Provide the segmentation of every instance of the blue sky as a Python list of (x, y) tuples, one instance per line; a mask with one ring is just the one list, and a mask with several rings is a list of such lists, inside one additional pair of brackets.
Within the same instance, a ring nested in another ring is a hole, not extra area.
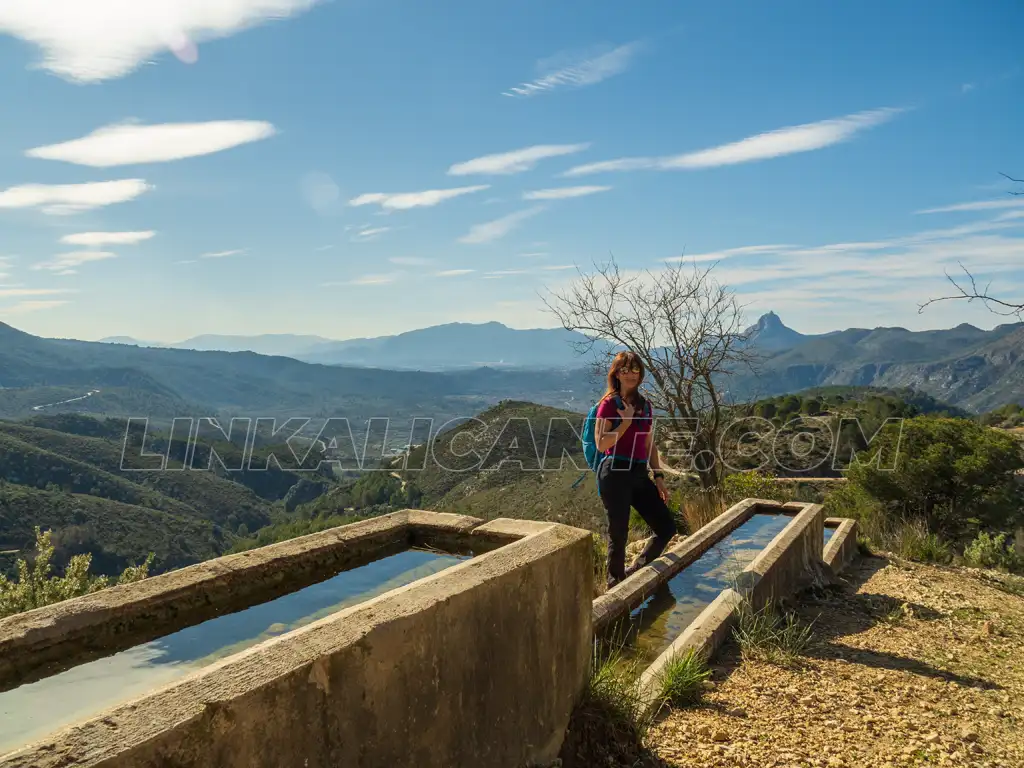
[(161, 0), (129, 5), (117, 0), (7, 0), (0, 9), (0, 67), (5, 85), (0, 141), (0, 320), (38, 335), (92, 339), (115, 334), (171, 342), (197, 334), (311, 333), (336, 338), (392, 333), (445, 322), (498, 320), (515, 327), (554, 327), (538, 295), (612, 255), (623, 268), (658, 270), (680, 255), (706, 266), (745, 303), (751, 320), (770, 308), (803, 333), (857, 326), (950, 327), (964, 320), (986, 328), (1008, 320), (962, 302), (938, 304), (919, 314), (919, 303), (948, 292), (944, 269), (956, 274), (958, 260), (1005, 296), (1024, 297), (1024, 199), (999, 172), (1024, 177), (1020, 138), (1024, 131), (1024, 6), (1015, 0), (917, 2), (623, 3), (600, 0), (437, 0)]

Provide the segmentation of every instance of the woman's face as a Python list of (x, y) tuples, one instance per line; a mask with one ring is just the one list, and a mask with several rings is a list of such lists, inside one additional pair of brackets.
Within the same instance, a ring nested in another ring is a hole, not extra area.
[(621, 384), (624, 388), (630, 389), (638, 387), (641, 379), (641, 375), (640, 368), (627, 364), (619, 368), (616, 374)]

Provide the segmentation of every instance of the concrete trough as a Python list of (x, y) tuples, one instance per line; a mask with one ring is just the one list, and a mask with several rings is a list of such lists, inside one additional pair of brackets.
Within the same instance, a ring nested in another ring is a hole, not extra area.
[(234, 555), (160, 577), (51, 607), (2, 629), (15, 657), (3, 656), (17, 668), (20, 656), (39, 666), (91, 632), (105, 632), (121, 646), (137, 642), (181, 621), (174, 608), (180, 604), (191, 622), (204, 613), (200, 597), (208, 591), (212, 602), (235, 605), (229, 584), (240, 586), (248, 601), (259, 601), (259, 588), (243, 586), (294, 564), (306, 575), (322, 570), (322, 560), (335, 561), (363, 548), (364, 561), (374, 547), (408, 547), (413, 540), (431, 539), (481, 552), (470, 559), (222, 659), (172, 683), (105, 710), (0, 757), (1, 768), (117, 768), (273, 766), (433, 766), (482, 765), (515, 768), (556, 758), (572, 711), (587, 683), (592, 639), (590, 592), (593, 575), (591, 533), (561, 525), (500, 520), (485, 524), (472, 518), (408, 510), (370, 524), (358, 523), (238, 556)]
[[(724, 521), (710, 531), (702, 528), (676, 548), (672, 555), (692, 563), (695, 558), (690, 553), (707, 549), (705, 542), (719, 540), (755, 514), (781, 514), (792, 518), (782, 531), (739, 573), (731, 587), (723, 589), (644, 671), (641, 677), (641, 687), (648, 707), (657, 707), (661, 676), (670, 661), (691, 651), (709, 660), (731, 634), (743, 603), (747, 601), (756, 611), (767, 603), (790, 596), (806, 586), (826, 584), (833, 575), (847, 566), (856, 555), (856, 521), (839, 518), (825, 518), (821, 504), (795, 503), (782, 504), (748, 499), (736, 505), (715, 521)], [(615, 597), (615, 602), (595, 600), (594, 623), (606, 625), (616, 617), (608, 615), (615, 609), (624, 613), (630, 604), (637, 605), (644, 590), (649, 590), (657, 580), (643, 568)], [(651, 568), (655, 574), (669, 573), (664, 582), (683, 569), (662, 565), (660, 569)], [(825, 546), (826, 525), (836, 529)], [(679, 551), (688, 553), (680, 558)]]

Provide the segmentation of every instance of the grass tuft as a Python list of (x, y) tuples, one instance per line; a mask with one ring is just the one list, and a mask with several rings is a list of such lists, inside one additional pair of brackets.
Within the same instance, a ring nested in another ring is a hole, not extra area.
[(619, 648), (595, 640), (589, 680), (581, 700), (573, 711), (560, 755), (564, 768), (600, 765), (636, 765), (646, 756), (645, 740), (653, 720), (653, 714), (646, 707), (640, 684), (641, 661), (630, 657)]
[(760, 609), (756, 609), (745, 599), (738, 608), (738, 622), (733, 634), (740, 647), (743, 660), (769, 663), (787, 667), (794, 666), (807, 649), (813, 637), (813, 624), (804, 624), (791, 612), (781, 612), (774, 603), (769, 602)]
[(704, 682), (712, 675), (703, 655), (690, 648), (686, 652), (673, 657), (664, 667), (658, 680), (660, 700), (673, 707), (680, 708), (695, 705), (701, 700), (704, 689)]

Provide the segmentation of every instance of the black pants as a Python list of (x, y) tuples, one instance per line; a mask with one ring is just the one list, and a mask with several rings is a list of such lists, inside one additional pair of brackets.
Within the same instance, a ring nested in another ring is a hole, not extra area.
[(660, 556), (670, 540), (677, 532), (677, 527), (671, 511), (660, 497), (656, 486), (649, 476), (647, 462), (631, 462), (627, 460), (608, 458), (601, 463), (597, 475), (600, 496), (608, 516), (609, 538), (607, 553), (608, 587), (613, 586), (626, 577), (625, 566), (625, 550), (627, 542), (631, 507), (637, 511), (655, 534), (636, 562), (634, 570), (643, 567)]

